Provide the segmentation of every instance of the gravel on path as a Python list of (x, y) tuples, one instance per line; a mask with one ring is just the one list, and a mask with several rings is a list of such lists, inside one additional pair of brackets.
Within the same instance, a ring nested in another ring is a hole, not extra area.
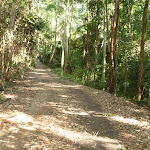
[(9, 100), (2, 104), (0, 104), (0, 150), (119, 150), (124, 147), (130, 150), (150, 150), (150, 111), (135, 105), (122, 98), (118, 98), (105, 92), (87, 87), (76, 83), (61, 79), (56, 75), (52, 74), (50, 69), (38, 62), (37, 68), (30, 71), (23, 81), (15, 81), (14, 87), (6, 89), (4, 96)]

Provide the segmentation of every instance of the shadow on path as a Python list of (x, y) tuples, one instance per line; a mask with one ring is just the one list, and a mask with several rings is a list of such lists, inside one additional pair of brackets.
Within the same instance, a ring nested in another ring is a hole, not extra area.
[(18, 81), (15, 85), (12, 90), (12, 99), (3, 105), (0, 117), (4, 120), (0, 135), (0, 150), (7, 150), (11, 149), (18, 150), (28, 149), (47, 150), (78, 150), (76, 149), (85, 150), (116, 150), (122, 147), (118, 137), (118, 133), (113, 127), (110, 122), (107, 118), (107, 115), (103, 113), (97, 104), (93, 101), (91, 96), (84, 91), (85, 86), (79, 85), (75, 83), (61, 79), (55, 75), (50, 73), (50, 69), (38, 62), (37, 68), (30, 71), (26, 77), (24, 81)]

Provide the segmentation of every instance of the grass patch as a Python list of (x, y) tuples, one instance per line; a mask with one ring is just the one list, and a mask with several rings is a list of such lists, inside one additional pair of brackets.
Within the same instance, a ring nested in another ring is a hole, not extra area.
[(51, 70), (51, 73), (59, 75), (62, 79), (67, 80), (78, 83), (83, 84), (81, 80), (78, 78), (76, 78), (72, 75), (68, 73), (64, 73), (61, 77), (61, 69), (59, 68), (55, 68)]

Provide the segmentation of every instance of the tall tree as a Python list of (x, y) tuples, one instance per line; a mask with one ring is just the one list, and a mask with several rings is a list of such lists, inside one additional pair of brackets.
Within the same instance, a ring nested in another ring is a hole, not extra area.
[(141, 100), (142, 96), (142, 83), (143, 69), (144, 55), (144, 47), (146, 36), (146, 29), (147, 19), (147, 15), (149, 0), (146, 0), (145, 3), (143, 15), (143, 23), (142, 32), (141, 45), (140, 58), (139, 62), (140, 60), (139, 69), (139, 74), (138, 81), (138, 85), (137, 89), (138, 87), (138, 92), (137, 97), (139, 101)]
[(55, 42), (54, 49), (50, 58), (49, 63), (51, 63), (53, 59), (56, 52), (57, 42), (57, 21), (58, 17), (57, 12), (57, 7), (56, 9), (57, 5), (57, 2), (55, 5)]
[(95, 56), (94, 61), (94, 79), (93, 84), (95, 88), (96, 80), (96, 73), (97, 67), (96, 69), (98, 57), (98, 51), (99, 37), (99, 27), (98, 29), (99, 23), (99, 19), (100, 21), (99, 16), (99, 9), (100, 11), (99, 4), (99, 0), (96, 0), (96, 10), (97, 8), (96, 13), (96, 20), (95, 25), (96, 23), (95, 34), (95, 40), (94, 44), (95, 54), (94, 58)]
[(128, 56), (127, 52), (130, 46), (130, 44), (131, 40), (130, 42), (131, 36), (131, 20), (132, 12), (133, 4), (133, 0), (131, 0), (130, 9), (129, 8), (127, 9), (128, 13), (127, 11), (128, 15), (128, 26), (129, 30), (128, 39), (128, 43), (127, 47), (125, 51), (125, 71), (124, 76), (125, 74), (124, 88), (124, 96), (126, 96), (127, 90), (128, 83), (127, 85), (128, 77)]
[(86, 23), (87, 27), (86, 40), (86, 73), (85, 80), (86, 84), (89, 78), (89, 74), (88, 76), (89, 72), (89, 26), (88, 28), (89, 24), (89, 0), (87, 0), (87, 14)]
[[(65, 23), (65, 21), (63, 26), (64, 30), (63, 29), (64, 33), (63, 31), (62, 42), (61, 41), (62, 45), (62, 49), (61, 62), (61, 77), (63, 75), (64, 69), (64, 63), (65, 49), (65, 41), (66, 31), (65, 27), (66, 29)], [(64, 19), (64, 18), (63, 17), (63, 19)]]
[(105, 90), (105, 78), (106, 64), (106, 41), (107, 37), (106, 32), (106, 20), (107, 6), (107, 0), (105, 3), (105, 0), (104, 1), (105, 6), (104, 9), (104, 18), (103, 16), (104, 20), (104, 27), (103, 31), (104, 35), (103, 33), (104, 40), (103, 49), (103, 61), (102, 64), (103, 62), (102, 76), (103, 90)]
[(109, 70), (109, 92), (112, 93), (114, 92), (114, 53), (116, 40), (117, 32), (118, 24), (119, 8), (119, 0), (115, 0), (115, 4), (114, 19), (112, 29), (111, 41), (110, 54)]
[(7, 65), (11, 64), (10, 65), (8, 73), (8, 78), (10, 78), (12, 73), (12, 69), (13, 57), (13, 51), (14, 53), (13, 48), (14, 48), (13, 45), (14, 47), (13, 40), (14, 35), (13, 35), (15, 23), (16, 17), (16, 4), (17, 3), (13, 2), (11, 8), (10, 13), (10, 17), (9, 32), (9, 45), (10, 43), (9, 48), (9, 64)]
[(69, 31), (69, 10), (70, 0), (67, 1), (66, 10), (66, 24), (65, 22), (66, 27), (66, 31), (65, 34), (66, 32), (65, 43), (65, 60), (64, 71), (67, 72), (68, 60), (68, 45)]
[(118, 73), (117, 75), (118, 71), (118, 60), (119, 46), (119, 38), (117, 38), (116, 45), (115, 58), (115, 69), (114, 82), (115, 85), (114, 86), (115, 95), (117, 95), (117, 85)]
[(2, 46), (2, 50), (1, 63), (1, 79), (2, 83), (1, 84), (2, 88), (4, 88), (4, 84), (3, 86), (4, 80), (4, 67), (5, 59), (4, 61), (5, 57), (5, 40), (3, 35), (2, 43), (3, 41)]

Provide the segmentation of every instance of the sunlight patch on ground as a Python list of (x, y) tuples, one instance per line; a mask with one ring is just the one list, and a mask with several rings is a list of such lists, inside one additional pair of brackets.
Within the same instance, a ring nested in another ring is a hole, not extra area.
[(119, 146), (119, 141), (115, 139), (107, 138), (109, 137), (104, 137), (93, 135), (89, 133), (85, 132), (79, 132), (70, 130), (66, 128), (62, 128), (56, 124), (49, 124), (50, 129), (53, 133), (62, 137), (66, 137), (65, 138), (72, 141), (73, 142), (83, 145), (91, 145), (96, 146), (98, 142), (99, 143), (105, 147), (112, 149), (110, 148), (115, 147), (116, 147), (117, 144), (119, 148), (120, 147), (122, 146), (120, 144)]
[(78, 115), (85, 116), (90, 115), (88, 113), (84, 112), (80, 112), (76, 113), (78, 112), (74, 112), (66, 111), (64, 109), (63, 113), (75, 115)]
[(70, 97), (71, 96), (64, 95), (60, 95), (61, 97), (66, 98)]
[(131, 134), (126, 133), (122, 133), (122, 135), (126, 138), (135, 138), (137, 137)]
[(29, 72), (31, 73), (39, 75), (49, 75), (47, 73), (35, 72)]
[(47, 84), (45, 85), (50, 87), (57, 88), (64, 88), (62, 87), (69, 88), (74, 88), (79, 89), (79, 88), (83, 86), (81, 85), (66, 85), (59, 83), (50, 83), (52, 84)]
[(16, 123), (28, 123), (33, 121), (33, 118), (29, 115), (25, 114), (21, 112), (16, 111), (13, 113), (11, 114), (15, 116), (13, 117), (8, 118), (9, 121)]
[(62, 84), (50, 83), (52, 84), (45, 84), (45, 86), (53, 88), (61, 88), (62, 86)]
[[(99, 143), (101, 145), (110, 149), (113, 147), (119, 146), (118, 147), (118, 148), (122, 146), (118, 145), (119, 141), (115, 139), (110, 139), (112, 138), (98, 136), (97, 134), (91, 134), (85, 131), (80, 131), (82, 132), (72, 129), (67, 128), (69, 127), (62, 127), (58, 124), (63, 124), (63, 120), (58, 120), (57, 118), (48, 116), (49, 115), (42, 115), (36, 119), (31, 116), (24, 113), (22, 112), (16, 111), (11, 113), (12, 116), (6, 115), (10, 117), (7, 119), (11, 124), (10, 123), (9, 128), (5, 129), (6, 131), (4, 132), (19, 133), (21, 128), (22, 129), (29, 131), (41, 131), (44, 133), (54, 134), (55, 135), (64, 138), (73, 142), (79, 144), (86, 146), (90, 145), (94, 147), (95, 146)], [(88, 113), (84, 112), (80, 112), (82, 113), (78, 113), (78, 115), (88, 115)], [(68, 112), (66, 111), (66, 113), (70, 113)]]
[(33, 69), (38, 72), (42, 72), (51, 71), (51, 69), (49, 68), (44, 69), (46, 68), (42, 69)]
[(9, 99), (13, 99), (17, 97), (15, 95), (7, 94), (2, 95), (5, 97), (3, 98)]
[[(107, 117), (106, 114), (101, 113), (94, 111), (86, 111), (83, 109), (79, 108), (75, 108), (71, 106), (65, 105), (62, 103), (48, 102), (43, 106), (51, 105), (49, 106), (52, 107), (56, 107), (54, 108), (60, 111), (65, 114), (72, 115), (86, 116), (89, 117)], [(66, 98), (70, 96), (63, 95), (59, 95)]]
[(39, 87), (34, 87), (36, 86), (32, 87), (23, 87), (25, 88), (29, 89), (27, 90), (37, 91), (40, 90), (38, 91), (44, 90), (46, 89)]
[(19, 131), (20, 130), (16, 127), (12, 126), (8, 129), (9, 132), (14, 133), (18, 133)]
[(61, 85), (64, 87), (71, 88), (76, 88), (78, 89), (83, 86), (81, 85)]
[(111, 116), (110, 118), (115, 121), (119, 121), (118, 122), (127, 124), (132, 125), (140, 126), (141, 127), (150, 129), (150, 124), (148, 122), (144, 121), (139, 121), (135, 119), (131, 118), (125, 118), (121, 116)]

